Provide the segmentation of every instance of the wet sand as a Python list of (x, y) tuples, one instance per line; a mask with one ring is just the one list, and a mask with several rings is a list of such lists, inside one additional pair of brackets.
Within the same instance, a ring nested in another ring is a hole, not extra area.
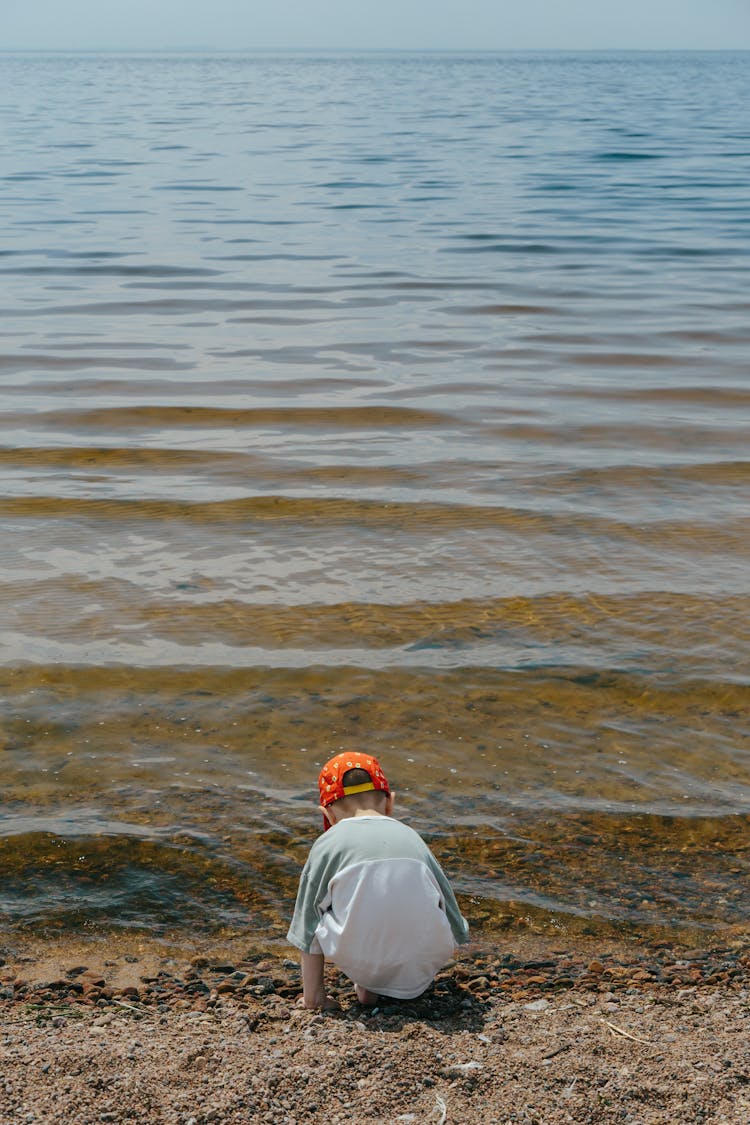
[(299, 974), (287, 951), (214, 944), (190, 953), (130, 938), (99, 942), (12, 940), (0, 952), (0, 1121), (81, 1123), (141, 1121), (201, 1125), (205, 1122), (453, 1122), (470, 1125), (494, 1122), (559, 1123), (746, 1123), (750, 1116), (750, 934), (724, 934), (722, 947), (687, 950), (656, 942), (650, 946), (580, 939), (570, 946), (532, 935), (512, 935), (505, 944), (477, 943), (467, 948), (421, 999), (362, 1009), (345, 979), (329, 969), (329, 986), (343, 1010), (324, 1015), (298, 1008)]

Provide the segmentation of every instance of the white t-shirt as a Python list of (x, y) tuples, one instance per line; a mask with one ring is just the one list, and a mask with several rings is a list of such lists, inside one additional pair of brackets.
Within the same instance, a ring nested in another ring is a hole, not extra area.
[(460, 912), (448, 880), (420, 835), (402, 822), (373, 814), (343, 819), (317, 839), (310, 852), (302, 874), (288, 941), (306, 953), (322, 953), (356, 983), (375, 993), (405, 999), (416, 997), (428, 987), (438, 970), (453, 956), (455, 946), (468, 940), (468, 926)]

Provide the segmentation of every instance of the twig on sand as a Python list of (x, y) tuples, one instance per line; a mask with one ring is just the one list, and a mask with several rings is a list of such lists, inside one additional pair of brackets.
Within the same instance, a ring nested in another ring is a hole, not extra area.
[(570, 1049), (572, 1044), (567, 1043), (563, 1043), (543, 1054), (543, 1061), (550, 1061), (561, 1053)]
[(651, 1042), (633, 1035), (627, 1031), (617, 1026), (606, 1020), (600, 1020), (610, 1031), (614, 1035), (618, 1035), (635, 1042), (651, 1047), (655, 1045)]
[(438, 1095), (436, 1098), (436, 1107), (440, 1115), (437, 1125), (445, 1125), (447, 1117), (447, 1107), (443, 1098)]
[(136, 1007), (123, 1001), (114, 998), (113, 1003), (119, 1006), (138, 1013), (141, 1014), (143, 1013), (144, 1009)]

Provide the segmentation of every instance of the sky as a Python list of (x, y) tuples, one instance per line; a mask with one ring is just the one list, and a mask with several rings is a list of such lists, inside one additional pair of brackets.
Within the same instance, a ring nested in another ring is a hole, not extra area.
[(575, 49), (750, 49), (750, 0), (505, 0), (285, 0), (0, 0), (0, 49), (11, 50), (158, 50), (168, 48), (265, 49)]

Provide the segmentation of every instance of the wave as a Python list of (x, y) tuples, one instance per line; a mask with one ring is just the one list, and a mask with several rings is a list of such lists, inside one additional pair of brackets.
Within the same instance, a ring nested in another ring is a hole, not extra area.
[[(674, 938), (742, 924), (749, 906), (746, 874), (745, 842), (750, 822), (747, 816), (691, 818), (578, 813), (515, 820), (513, 833), (486, 830), (467, 836), (424, 832), (442, 864), (450, 871), (464, 913), (475, 930), (490, 925), (499, 906), (506, 918), (536, 915), (536, 921), (561, 933), (585, 919), (590, 934), (612, 925), (667, 929)], [(45, 927), (112, 931), (121, 928), (146, 930), (154, 934), (186, 930), (208, 932), (239, 925), (248, 936), (283, 940), (293, 905), (297, 879), (312, 832), (304, 832), (296, 846), (279, 831), (262, 831), (231, 849), (203, 842), (176, 826), (160, 840), (134, 837), (126, 831), (94, 836), (80, 832), (73, 820), (66, 831), (23, 832), (0, 839), (0, 860), (4, 873), (0, 902), (4, 930)]]
[(12, 519), (53, 519), (143, 522), (162, 520), (181, 521), (196, 524), (232, 524), (278, 522), (334, 526), (355, 525), (381, 530), (388, 528), (433, 536), (454, 529), (485, 531), (504, 529), (525, 537), (558, 535), (567, 529), (580, 538), (587, 536), (614, 544), (619, 541), (650, 544), (658, 534), (661, 549), (682, 547), (708, 555), (723, 553), (743, 558), (750, 553), (750, 516), (736, 519), (731, 525), (713, 523), (709, 512), (703, 521), (652, 519), (646, 524), (579, 512), (554, 512), (492, 505), (390, 502), (342, 497), (300, 497), (281, 495), (260, 495), (204, 502), (161, 499), (96, 498), (41, 495), (10, 497), (0, 497), (0, 515)]
[(197, 365), (191, 362), (183, 362), (170, 357), (145, 355), (136, 357), (109, 354), (89, 356), (85, 355), (68, 355), (62, 356), (49, 353), (25, 353), (27, 354), (0, 355), (0, 372), (49, 371), (72, 371), (90, 369), (114, 368), (128, 370), (155, 371), (184, 371), (192, 369)]
[[(641, 386), (637, 388), (617, 387), (558, 388), (555, 393), (560, 396), (585, 399), (642, 403), (661, 402), (672, 404), (694, 404), (719, 408), (750, 407), (750, 388), (723, 385), (705, 386), (680, 385), (656, 387)], [(590, 356), (591, 362), (611, 362), (616, 365), (621, 357), (623, 363), (647, 361), (651, 363), (660, 358), (656, 356), (646, 356), (635, 353), (616, 357)], [(681, 365), (684, 357), (671, 357), (676, 358)], [(749, 335), (742, 342), (750, 341)], [(660, 357), (666, 360), (670, 357)]]
[[(503, 645), (538, 662), (544, 649), (561, 661), (567, 649), (600, 651), (611, 668), (615, 652), (636, 654), (641, 667), (656, 671), (673, 671), (680, 667), (684, 676), (701, 666), (721, 676), (750, 658), (750, 596), (671, 594), (659, 591), (620, 595), (591, 593), (581, 596), (560, 593), (528, 597), (462, 599), (457, 601), (349, 602), (331, 604), (277, 603), (257, 604), (250, 593), (246, 599), (224, 597), (210, 585), (183, 583), (168, 597), (136, 589), (124, 579), (94, 580), (75, 574), (0, 582), (0, 596), (20, 614), (22, 606), (43, 603), (68, 606), (73, 618), (51, 630), (49, 621), (40, 620), (40, 630), (71, 638), (80, 634), (94, 637), (87, 607), (108, 608), (112, 634), (136, 629), (186, 644), (213, 641), (264, 648), (307, 650), (311, 664), (321, 662), (323, 649), (386, 649), (429, 652), (471, 650), (480, 655), (487, 644)], [(706, 635), (705, 619), (713, 621), (716, 634)]]
[(390, 406), (329, 406), (231, 408), (227, 407), (154, 405), (141, 404), (124, 407), (101, 407), (83, 410), (40, 411), (32, 414), (15, 413), (11, 416), (16, 425), (32, 423), (53, 426), (96, 428), (112, 431), (150, 426), (171, 426), (218, 427), (224, 429), (278, 425), (320, 427), (348, 429), (419, 428), (444, 426), (452, 421), (450, 414), (418, 408)]

